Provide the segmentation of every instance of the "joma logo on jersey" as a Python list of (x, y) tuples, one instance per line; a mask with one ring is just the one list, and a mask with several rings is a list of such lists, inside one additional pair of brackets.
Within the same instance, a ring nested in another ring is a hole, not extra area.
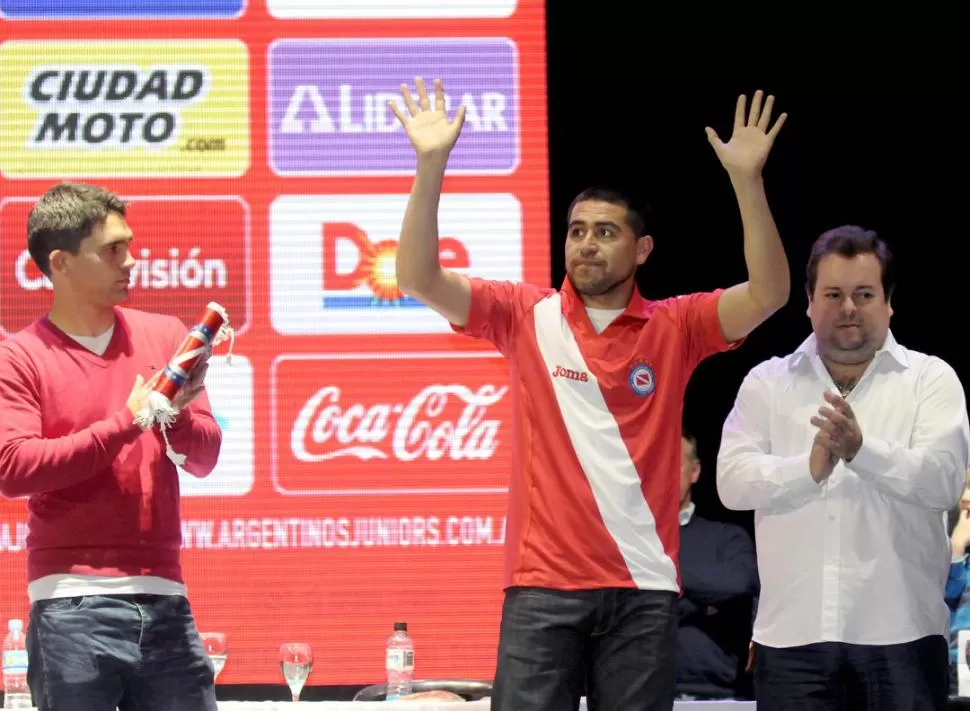
[(585, 372), (566, 368), (558, 364), (552, 372), (552, 376), (585, 383), (589, 381), (589, 375)]

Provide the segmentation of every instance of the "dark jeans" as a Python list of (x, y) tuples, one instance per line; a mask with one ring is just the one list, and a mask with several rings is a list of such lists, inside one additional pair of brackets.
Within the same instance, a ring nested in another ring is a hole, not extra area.
[(500, 633), (497, 668), (491, 703), (492, 711), (567, 711), (577, 708), (585, 688), (589, 711), (668, 711), (673, 708), (675, 693), (675, 659), (678, 618), (675, 592), (612, 589), (573, 592), (534, 588), (511, 588), (506, 591)]
[(949, 656), (947, 640), (940, 636), (930, 636), (909, 643), (880, 646), (824, 643), (788, 648), (775, 648), (755, 645), (754, 678), (758, 711), (946, 711), (949, 681)]
[(75, 597), (38, 601), (32, 605), (26, 641), (29, 659), (28, 680), (35, 706), (42, 711), (217, 711), (213, 667), (203, 647), (187, 600), (182, 596), (120, 595)]

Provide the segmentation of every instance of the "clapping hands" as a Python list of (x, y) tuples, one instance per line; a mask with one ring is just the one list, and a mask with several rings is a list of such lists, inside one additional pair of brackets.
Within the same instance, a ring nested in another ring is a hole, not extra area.
[(850, 461), (855, 457), (862, 445), (863, 437), (859, 424), (852, 409), (843, 397), (828, 391), (823, 394), (826, 404), (820, 407), (817, 416), (813, 416), (809, 422), (819, 429), (814, 439), (810, 459), (810, 468), (813, 478), (820, 482), (829, 476), (838, 460)]

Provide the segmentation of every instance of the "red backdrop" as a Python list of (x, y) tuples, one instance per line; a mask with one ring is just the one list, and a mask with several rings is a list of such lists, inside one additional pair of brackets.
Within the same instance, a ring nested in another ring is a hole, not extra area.
[[(309, 684), (370, 684), (383, 676), (383, 646), (395, 620), (406, 620), (415, 640), (418, 677), (492, 677), (498, 632), (505, 502), (512, 439), (506, 365), (487, 345), (452, 334), (443, 320), (397, 293), (391, 264), (413, 170), (411, 150), (384, 104), (416, 72), (443, 74), (451, 108), (460, 100), (472, 105), (446, 180), (441, 215), (443, 261), (469, 274), (545, 283), (549, 280), (544, 7), (534, 0), (442, 1), (418, 18), (405, 15), (430, 3), (203, 0), (54, 3), (0, 0), (0, 339), (46, 312), (51, 289), (26, 256), (25, 220), (32, 201), (60, 178), (96, 182), (130, 199), (136, 266), (131, 306), (177, 314), (190, 326), (209, 299), (225, 304), (238, 334), (232, 367), (213, 360), (209, 391), (226, 439), (221, 462), (207, 481), (182, 476), (183, 563), (200, 630), (226, 632), (231, 652), (219, 683), (282, 683), (276, 652), (283, 641), (308, 641), (317, 659)], [(26, 617), (25, 501), (0, 501), (0, 615)], [(76, 17), (37, 17), (60, 8), (75, 6)]]

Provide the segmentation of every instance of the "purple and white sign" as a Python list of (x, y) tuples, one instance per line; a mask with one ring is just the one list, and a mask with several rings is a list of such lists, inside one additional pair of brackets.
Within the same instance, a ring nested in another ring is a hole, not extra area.
[(449, 159), (449, 174), (511, 174), (519, 163), (519, 111), (517, 50), (512, 41), (504, 38), (333, 40), (299, 39), (278, 40), (269, 49), (268, 67), (269, 157), (272, 170), (283, 176), (353, 175), (364, 176), (411, 174), (415, 168), (415, 151), (387, 102), (394, 101), (405, 111), (399, 85), (413, 86), (414, 77), (422, 77), (433, 95), (433, 78), (442, 79), (449, 118), (461, 103), (466, 107), (465, 125)]

